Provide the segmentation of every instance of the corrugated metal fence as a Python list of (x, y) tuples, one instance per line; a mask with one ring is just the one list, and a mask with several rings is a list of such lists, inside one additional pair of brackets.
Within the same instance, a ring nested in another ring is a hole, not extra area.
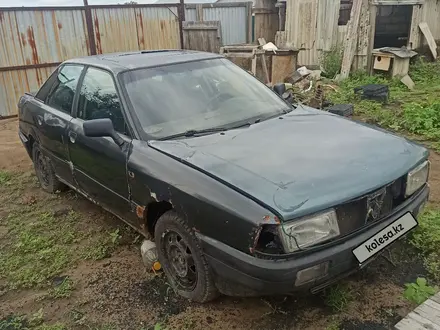
[[(59, 64), (69, 58), (112, 52), (151, 49), (180, 49), (182, 41), (182, 23), (185, 15), (180, 4), (173, 4), (84, 6), (66, 7), (32, 7), (0, 8), (0, 117), (16, 115), (18, 98), (25, 92), (37, 90)], [(232, 4), (221, 4), (203, 8), (206, 20), (221, 20), (223, 44), (246, 42), (250, 40), (251, 8), (250, 3), (234, 3)], [(195, 20), (191, 11), (196, 9), (188, 5), (186, 20)]]

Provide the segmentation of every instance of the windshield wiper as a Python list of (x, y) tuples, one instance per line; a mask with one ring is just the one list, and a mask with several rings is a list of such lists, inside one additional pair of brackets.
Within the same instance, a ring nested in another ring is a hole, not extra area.
[(188, 130), (184, 132), (164, 137), (159, 140), (167, 140), (182, 137), (193, 137), (193, 136), (206, 134), (226, 131), (227, 129), (223, 127), (218, 127), (214, 128), (211, 128), (199, 130)]

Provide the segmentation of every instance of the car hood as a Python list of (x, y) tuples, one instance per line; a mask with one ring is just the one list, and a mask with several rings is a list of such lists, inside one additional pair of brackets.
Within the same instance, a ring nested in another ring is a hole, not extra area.
[(148, 141), (150, 146), (191, 166), (198, 169), (237, 190), (269, 209), (284, 220), (292, 219), (326, 209), (373, 191), (401, 177), (428, 156), (428, 150), (405, 139), (384, 131), (315, 109), (300, 105), (296, 110), (280, 117), (264, 121), (246, 128), (237, 129), (205, 136), (165, 141)]

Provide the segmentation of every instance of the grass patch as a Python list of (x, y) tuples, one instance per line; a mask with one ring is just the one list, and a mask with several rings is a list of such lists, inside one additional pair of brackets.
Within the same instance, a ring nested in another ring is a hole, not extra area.
[(12, 176), (9, 172), (5, 171), (0, 171), (0, 185), (4, 185), (6, 184), (10, 181)]
[[(367, 121), (398, 132), (414, 134), (425, 140), (431, 140), (438, 141), (440, 137), (440, 99), (438, 96), (440, 92), (440, 62), (434, 62), (430, 63), (420, 60), (410, 66), (410, 74), (416, 85), (415, 89), (411, 91), (398, 80), (390, 80), (383, 76), (379, 75), (370, 76), (363, 72), (353, 73), (350, 78), (342, 81), (337, 91), (328, 94), (328, 98), (334, 103), (351, 103), (355, 105), (355, 114), (360, 116)], [(353, 88), (368, 84), (384, 84), (390, 86), (390, 100), (388, 104), (384, 105), (377, 102), (365, 100), (360, 100), (358, 96), (354, 94)]]
[[(75, 255), (70, 244), (80, 241), (80, 234), (75, 227), (77, 215), (73, 212), (61, 217), (54, 217), (51, 213), (45, 212), (29, 212), (29, 214), (17, 213), (11, 213), (7, 219), (7, 223), (10, 230), (11, 239), (12, 243), (0, 252), (0, 264), (4, 265), (0, 269), (0, 278), (6, 278), (10, 287), (15, 288), (23, 287), (26, 288), (45, 285), (48, 280), (58, 274), (75, 260)], [(26, 219), (27, 214), (32, 220)]]
[(342, 63), (342, 58), (343, 56), (341, 47), (334, 47), (328, 52), (323, 52), (322, 55), (321, 61), (321, 66), (324, 71), (323, 70), (322, 76), (332, 79), (340, 72)]
[[(0, 242), (0, 280), (6, 281), (6, 287), (10, 289), (25, 288), (42, 288), (51, 285), (52, 279), (63, 272), (67, 268), (76, 264), (84, 255), (90, 259), (100, 259), (109, 256), (121, 239), (119, 229), (109, 232), (83, 225), (90, 222), (89, 215), (72, 211), (77, 200), (67, 200), (68, 195), (47, 195), (34, 186), (35, 176), (28, 173), (6, 174), (2, 173), (1, 180), (8, 184), (0, 184), (0, 209), (6, 215), (1, 218), (2, 226), (7, 227), (7, 232)], [(56, 297), (63, 297), (69, 294), (71, 282), (67, 282), (50, 292)]]
[(349, 303), (353, 298), (351, 292), (348, 287), (341, 284), (337, 284), (325, 290), (324, 295), (324, 301), (327, 306), (331, 307), (333, 311), (340, 312), (346, 308)]
[(119, 229), (115, 229), (115, 230), (107, 232), (104, 236), (100, 237), (94, 244), (86, 248), (82, 254), (82, 258), (88, 260), (100, 260), (109, 257), (119, 243), (122, 237), (119, 232)]
[(57, 299), (62, 298), (69, 298), (74, 289), (74, 286), (72, 280), (68, 277), (66, 277), (60, 284), (51, 290), (50, 295), (53, 298)]
[(30, 316), (22, 315), (10, 315), (0, 321), (0, 330), (61, 330), (65, 330), (67, 329), (63, 324), (59, 323), (51, 324), (51, 325), (44, 323), (42, 309), (36, 313)]
[(429, 274), (434, 280), (440, 283), (440, 209), (427, 209), (419, 216), (419, 225), (413, 233), (409, 242), (421, 251), (425, 267)]

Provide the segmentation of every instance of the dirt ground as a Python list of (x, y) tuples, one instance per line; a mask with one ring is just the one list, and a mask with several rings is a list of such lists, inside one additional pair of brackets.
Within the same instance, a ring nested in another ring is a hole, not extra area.
[[(16, 120), (0, 121), (0, 171), (14, 174), (9, 184), (0, 190), (0, 256), (6, 250), (13, 254), (23, 247), (19, 243), (23, 238), (22, 230), (26, 225), (37, 226), (33, 217), (40, 216), (36, 209), (40, 207), (51, 214), (50, 221), (55, 221), (55, 226), (48, 230), (55, 230), (65, 225), (70, 228), (73, 239), (65, 244), (52, 243), (70, 258), (63, 261), (60, 267), (42, 279), (16, 273), (10, 278), (0, 270), (0, 321), (19, 315), (31, 316), (40, 311), (40, 316), (47, 326), (55, 324), (68, 329), (152, 329), (160, 323), (162, 329), (389, 329), (414, 307), (402, 297), (404, 284), (426, 274), (415, 251), (404, 240), (375, 261), (371, 265), (322, 294), (314, 296), (307, 294), (285, 297), (239, 298), (222, 297), (214, 302), (203, 305), (194, 304), (177, 297), (166, 282), (163, 274), (152, 274), (143, 267), (139, 251), (140, 239), (136, 234), (100, 208), (71, 192), (49, 195), (39, 189), (30, 160), (18, 138)], [(431, 203), (440, 203), (440, 155), (431, 153)], [(67, 277), (72, 285), (62, 294), (54, 295), (55, 289)], [(38, 273), (38, 267), (24, 264), (21, 269), (30, 269), (31, 276)], [(31, 258), (27, 249), (22, 258)], [(46, 267), (54, 266), (49, 262)]]

